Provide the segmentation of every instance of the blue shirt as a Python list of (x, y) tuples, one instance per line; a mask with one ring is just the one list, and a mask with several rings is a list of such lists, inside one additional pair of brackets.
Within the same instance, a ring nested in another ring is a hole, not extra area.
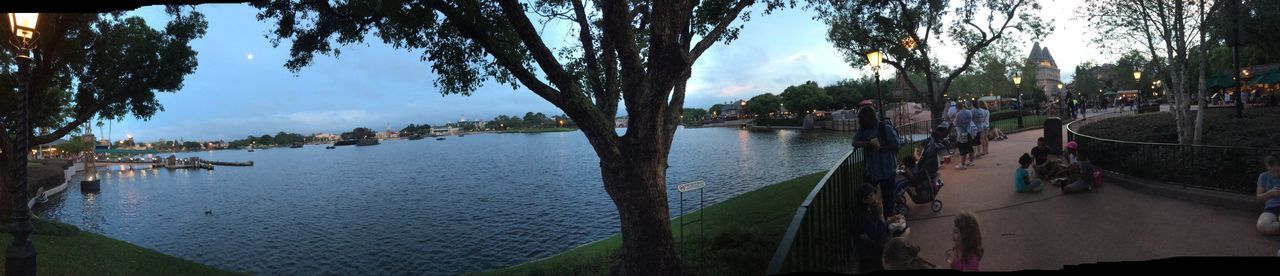
[[(1257, 182), (1258, 187), (1262, 188), (1264, 192), (1268, 191), (1274, 188), (1280, 187), (1280, 178), (1277, 177), (1266, 171), (1263, 171), (1259, 176)], [(1272, 197), (1265, 202), (1264, 208), (1267, 209), (1280, 207), (1280, 197)]]
[[(864, 152), (865, 173), (868, 181), (874, 181), (886, 179), (894, 176), (895, 172), (897, 148), (900, 146), (899, 141), (899, 137), (895, 130), (891, 125), (879, 122), (880, 128), (859, 129), (854, 138), (855, 141), (868, 141), (874, 138), (879, 138), (881, 147), (877, 150), (865, 149)], [(879, 133), (881, 128), (883, 131), (883, 136)], [(884, 149), (890, 147), (895, 149)]]
[(1027, 191), (1027, 185), (1028, 187), (1027, 179), (1029, 179), (1029, 173), (1027, 169), (1022, 167), (1018, 167), (1015, 171), (1014, 178), (1015, 190), (1018, 192), (1023, 192)]

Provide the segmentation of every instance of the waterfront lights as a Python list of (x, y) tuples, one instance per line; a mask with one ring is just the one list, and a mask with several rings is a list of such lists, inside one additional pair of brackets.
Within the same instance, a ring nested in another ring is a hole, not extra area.
[(16, 143), (17, 163), (14, 172), (17, 182), (13, 205), (11, 234), (14, 236), (6, 251), (5, 275), (36, 275), (36, 249), (29, 239), (32, 230), (30, 210), (27, 204), (28, 192), (28, 151), (31, 147), (33, 132), (31, 116), (32, 96), (28, 84), (30, 80), (30, 51), (35, 45), (34, 41), (37, 36), (36, 25), (39, 13), (9, 13), (8, 17), (10, 30), (13, 35), (11, 43), (15, 47), (14, 60), (17, 66), (15, 82), (20, 95), (18, 102), (21, 117), (18, 119)]
[(883, 53), (877, 50), (872, 51), (867, 53), (866, 56), (868, 60), (869, 64), (874, 71), (878, 71), (882, 63), (883, 57)]

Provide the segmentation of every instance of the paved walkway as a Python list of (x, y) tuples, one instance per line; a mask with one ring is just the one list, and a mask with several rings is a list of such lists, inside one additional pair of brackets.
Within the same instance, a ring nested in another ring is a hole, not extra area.
[[(992, 142), (989, 155), (976, 161), (977, 166), (966, 170), (956, 170), (953, 163), (941, 172), (946, 185), (937, 197), (944, 202), (942, 211), (934, 215), (926, 205), (911, 205), (909, 224), (911, 228), (910, 239), (922, 247), (922, 257), (940, 266), (949, 267), (945, 260), (945, 250), (952, 247), (951, 232), (954, 215), (964, 209), (977, 213), (982, 232), (985, 254), (981, 267), (985, 271), (1003, 271), (1033, 269), (1062, 269), (1064, 265), (1101, 262), (1146, 260), (1182, 256), (1275, 256), (1280, 248), (1280, 237), (1266, 237), (1257, 233), (1254, 226), (1260, 211), (1246, 211), (1217, 207), (1141, 193), (1118, 186), (1105, 184), (1094, 191), (1081, 194), (1063, 195), (1058, 189), (1048, 189), (1037, 194), (1018, 194), (1013, 191), (1012, 176), (1018, 156), (1034, 147), (1043, 130), (1032, 130), (1009, 135), (1009, 140)], [(1133, 113), (1089, 114), (1089, 120)]]

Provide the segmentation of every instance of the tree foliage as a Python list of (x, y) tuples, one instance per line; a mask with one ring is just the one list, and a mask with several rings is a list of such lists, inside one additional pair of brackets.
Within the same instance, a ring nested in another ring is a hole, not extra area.
[[(864, 54), (878, 49), (887, 55), (884, 64), (910, 76), (914, 73), (923, 78), (923, 88), (914, 80), (906, 82), (910, 90), (930, 106), (935, 120), (941, 119), (944, 99), (943, 95), (958, 77), (973, 66), (975, 57), (993, 44), (1003, 39), (1018, 40), (1020, 36), (1035, 39), (1044, 36), (1051, 27), (1039, 19), (1040, 3), (1032, 0), (972, 0), (950, 1), (927, 0), (879, 1), (811, 1), (819, 9), (819, 17), (830, 26), (828, 38), (852, 66), (859, 67), (868, 64)], [(935, 46), (945, 42), (962, 48), (963, 63), (948, 69), (938, 60)]]
[(747, 101), (746, 110), (750, 113), (762, 117), (774, 115), (779, 112), (780, 104), (782, 103), (779, 97), (771, 93), (765, 93), (752, 97)]
[(780, 96), (786, 109), (793, 113), (802, 114), (814, 110), (821, 109), (827, 107), (831, 104), (832, 98), (815, 82), (809, 81), (803, 84), (786, 88)]

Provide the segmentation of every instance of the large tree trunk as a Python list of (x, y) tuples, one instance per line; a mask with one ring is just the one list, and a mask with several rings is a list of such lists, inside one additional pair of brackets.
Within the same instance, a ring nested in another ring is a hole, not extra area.
[(1206, 31), (1205, 22), (1205, 3), (1202, 1), (1198, 3), (1201, 19), (1200, 23), (1199, 42), (1199, 49), (1200, 55), (1198, 75), (1198, 86), (1197, 93), (1195, 97), (1198, 103), (1198, 110), (1195, 117), (1194, 131), (1192, 143), (1198, 145), (1202, 143), (1203, 129), (1203, 123), (1207, 105), (1205, 98), (1207, 87), (1206, 83), (1207, 57)]
[[(676, 244), (671, 235), (671, 218), (668, 214), (667, 205), (667, 155), (655, 155), (651, 156), (629, 156), (623, 160), (600, 160), (600, 173), (604, 178), (604, 188), (617, 206), (622, 223), (622, 260), (613, 270), (614, 275), (671, 275), (680, 273), (680, 262), (676, 256)], [(628, 149), (623, 146), (623, 152), (636, 152)]]
[(631, 275), (680, 274), (680, 263), (675, 253), (675, 244), (672, 236), (666, 189), (666, 177), (667, 159), (670, 143), (660, 137), (639, 137), (643, 135), (636, 137), (624, 137), (617, 146), (623, 158), (601, 159), (601, 172), (606, 190), (617, 207), (620, 216), (622, 241), (621, 262), (614, 268), (613, 275)]

